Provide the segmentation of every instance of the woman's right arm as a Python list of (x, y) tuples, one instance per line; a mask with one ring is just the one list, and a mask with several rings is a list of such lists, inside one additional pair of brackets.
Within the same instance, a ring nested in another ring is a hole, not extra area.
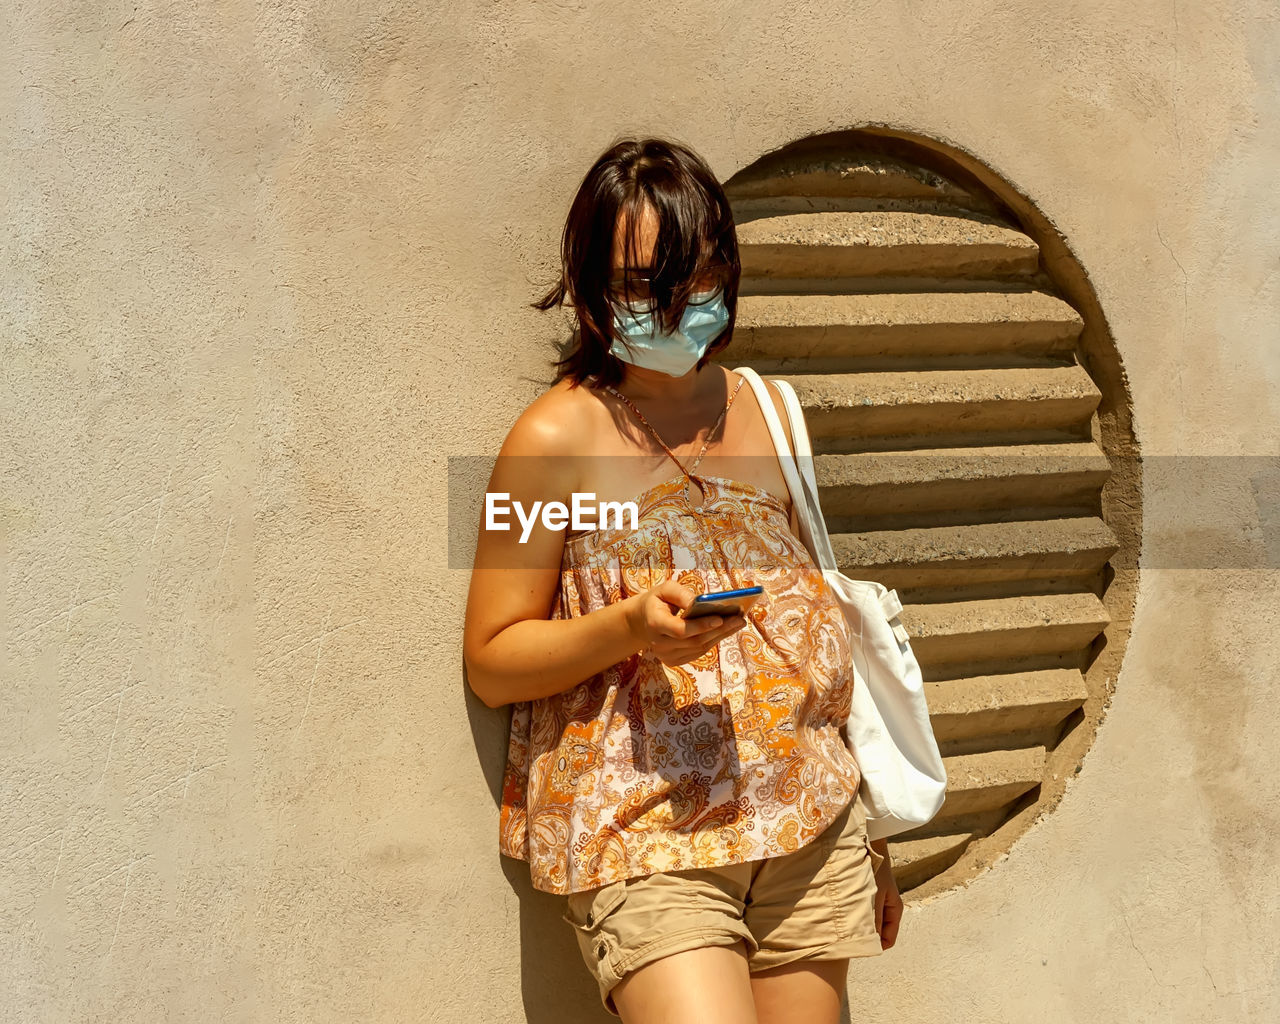
[[(544, 528), (540, 517), (521, 544), (522, 526), (514, 514), (507, 517), (511, 530), (487, 530), (483, 511), (467, 604), (463, 648), (469, 686), (487, 706), (496, 708), (508, 703), (537, 699), (560, 693), (650, 646), (665, 664), (674, 665), (694, 659), (745, 623), (742, 615), (684, 620), (674, 613), (690, 603), (695, 594), (672, 580), (582, 616), (550, 620), (559, 583), (565, 532)], [(486, 492), (508, 494), (505, 503), (531, 510), (536, 502), (559, 501), (568, 505), (572, 492), (578, 488), (577, 471), (582, 460), (567, 454), (578, 443), (572, 417), (540, 399), (517, 421), (500, 452)]]

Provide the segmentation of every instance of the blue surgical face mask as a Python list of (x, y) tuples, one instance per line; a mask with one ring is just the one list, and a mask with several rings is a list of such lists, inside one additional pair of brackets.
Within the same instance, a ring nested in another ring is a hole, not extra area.
[(649, 308), (628, 310), (623, 314), (614, 313), (614, 327), (628, 344), (616, 339), (611, 346), (611, 353), (625, 362), (676, 377), (684, 375), (697, 364), (711, 344), (729, 322), (729, 313), (724, 301), (722, 288), (713, 292), (694, 294), (687, 305), (676, 331), (671, 333), (657, 332), (656, 318)]

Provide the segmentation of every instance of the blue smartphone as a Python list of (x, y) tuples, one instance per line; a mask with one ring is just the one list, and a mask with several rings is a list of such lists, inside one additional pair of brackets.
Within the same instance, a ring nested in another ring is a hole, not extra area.
[(697, 596), (689, 607), (683, 611), (683, 617), (689, 619), (710, 615), (718, 615), (727, 617), (744, 612), (756, 602), (763, 593), (763, 587), (758, 585), (747, 588), (704, 594)]

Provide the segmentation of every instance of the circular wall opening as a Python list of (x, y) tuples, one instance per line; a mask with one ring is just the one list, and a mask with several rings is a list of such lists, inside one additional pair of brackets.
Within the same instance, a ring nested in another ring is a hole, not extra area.
[(1056, 803), (1090, 747), (1118, 674), (1131, 620), (1141, 523), (1140, 484), (1128, 390), (1116, 349), (1088, 277), (1062, 236), (1025, 196), (968, 152), (888, 127), (868, 127), (805, 139), (763, 157), (724, 184), (735, 211), (743, 272), (734, 342), (720, 359), (792, 381), (806, 409), (825, 516), (842, 571), (898, 590), (948, 776), (947, 800), (933, 822), (889, 839), (899, 888), (915, 901), (972, 878)]

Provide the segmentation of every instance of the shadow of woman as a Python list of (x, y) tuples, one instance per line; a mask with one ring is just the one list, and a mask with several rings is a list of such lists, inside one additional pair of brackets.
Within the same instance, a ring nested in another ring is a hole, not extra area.
[(512, 708), (488, 709), (467, 684), (464, 688), (468, 718), (479, 761), (496, 810), (492, 822), (493, 850), (520, 908), (519, 943), (522, 1000), (528, 1024), (592, 1024), (618, 1021), (603, 1008), (595, 981), (587, 970), (570, 925), (561, 918), (565, 908), (565, 896), (539, 891), (532, 886), (528, 863), (499, 854), (497, 815), (501, 805), (502, 780), (505, 769)]

